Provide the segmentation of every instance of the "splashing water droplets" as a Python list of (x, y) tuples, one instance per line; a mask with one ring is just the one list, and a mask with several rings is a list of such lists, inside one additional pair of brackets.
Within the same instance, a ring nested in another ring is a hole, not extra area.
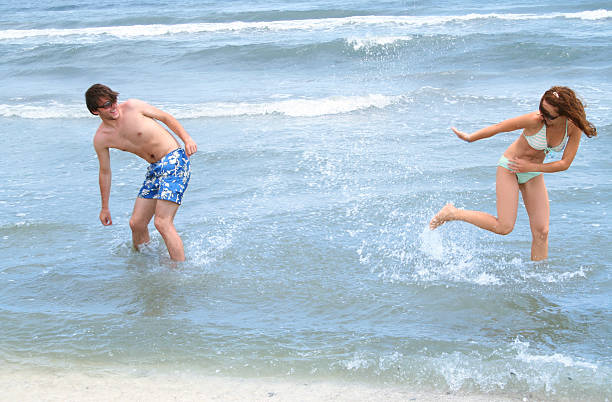
[(444, 248), (440, 231), (433, 231), (426, 227), (425, 227), (419, 236), (420, 240), (420, 250), (426, 255), (438, 261), (442, 261), (444, 257)]

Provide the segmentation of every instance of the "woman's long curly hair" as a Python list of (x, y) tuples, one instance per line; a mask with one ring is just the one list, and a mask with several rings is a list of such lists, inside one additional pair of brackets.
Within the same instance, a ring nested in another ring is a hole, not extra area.
[(586, 119), (585, 106), (572, 89), (562, 86), (554, 86), (545, 92), (540, 101), (540, 109), (542, 106), (543, 101), (556, 108), (559, 114), (568, 118), (589, 137), (597, 136), (597, 131), (594, 125), (592, 124)]

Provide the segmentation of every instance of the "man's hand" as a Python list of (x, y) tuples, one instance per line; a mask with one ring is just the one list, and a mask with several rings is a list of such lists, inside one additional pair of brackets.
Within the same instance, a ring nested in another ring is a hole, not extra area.
[(110, 211), (109, 209), (102, 209), (100, 213), (99, 218), (101, 222), (104, 226), (107, 226), (112, 225), (112, 221)]
[(197, 152), (197, 144), (192, 140), (190, 139), (185, 142), (185, 149), (187, 156), (191, 156), (193, 154)]

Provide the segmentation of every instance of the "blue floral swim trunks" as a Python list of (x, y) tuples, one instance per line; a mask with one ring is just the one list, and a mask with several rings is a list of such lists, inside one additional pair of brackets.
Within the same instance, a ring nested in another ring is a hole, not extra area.
[(179, 148), (169, 153), (158, 161), (149, 165), (144, 183), (137, 197), (149, 199), (155, 199), (171, 201), (180, 205), (181, 204), (184, 192), (187, 188), (190, 177), (190, 161), (183, 149)]

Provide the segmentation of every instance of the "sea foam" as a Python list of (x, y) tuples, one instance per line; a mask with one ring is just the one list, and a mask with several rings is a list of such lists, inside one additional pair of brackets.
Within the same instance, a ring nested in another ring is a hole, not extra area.
[(612, 11), (604, 9), (570, 13), (526, 14), (502, 14), (498, 13), (439, 16), (356, 16), (337, 18), (245, 22), (239, 21), (216, 23), (160, 24), (119, 26), (77, 28), (55, 28), (22, 30), (16, 29), (0, 30), (0, 40), (11, 40), (38, 37), (66, 37), (111, 36), (124, 39), (182, 34), (228, 32), (263, 31), (273, 32), (330, 30), (343, 28), (360, 27), (416, 27), (440, 25), (457, 22), (465, 22), (482, 19), (495, 20), (534, 20), (559, 18), (591, 20), (599, 20), (612, 18)]
[[(406, 97), (377, 94), (369, 94), (358, 96), (332, 96), (320, 98), (297, 98), (266, 102), (213, 102), (187, 105), (158, 106), (180, 119), (197, 118), (252, 116), (275, 114), (293, 117), (312, 117), (348, 113), (371, 108), (383, 109), (391, 105), (399, 103)], [(68, 105), (53, 102), (48, 105), (14, 104), (0, 104), (0, 117), (12, 117), (28, 119), (49, 119), (82, 118), (91, 116), (84, 105), (78, 105), (74, 104)]]

